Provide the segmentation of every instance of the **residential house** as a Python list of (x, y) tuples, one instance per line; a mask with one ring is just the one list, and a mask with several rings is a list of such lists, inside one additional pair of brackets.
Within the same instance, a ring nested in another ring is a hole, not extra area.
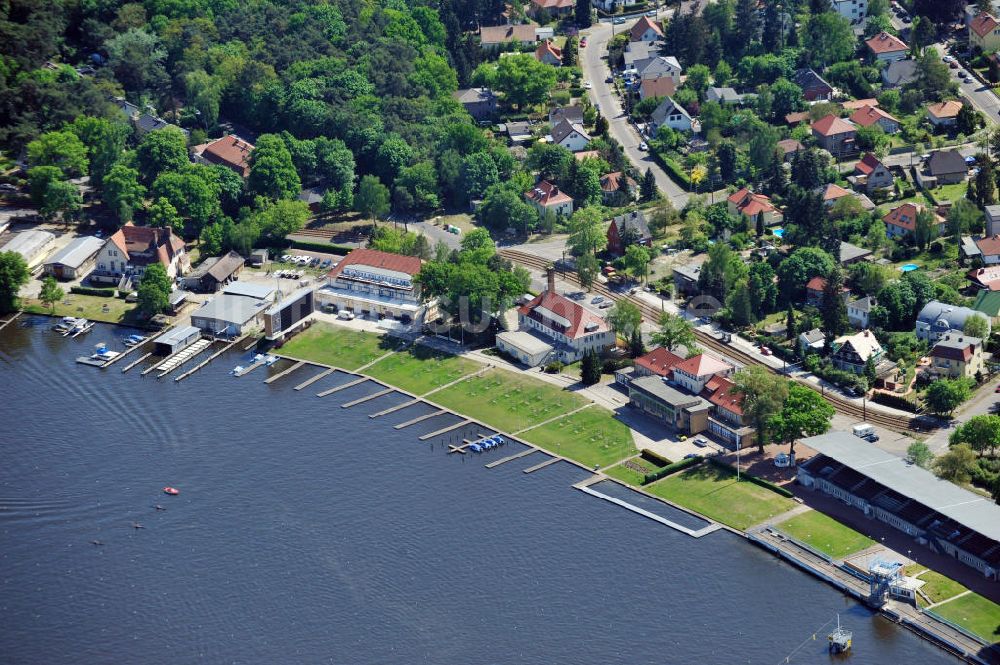
[(232, 281), (237, 279), (245, 263), (243, 257), (235, 251), (229, 251), (226, 255), (219, 257), (210, 257), (204, 260), (198, 267), (184, 278), (184, 286), (190, 290), (213, 293), (219, 290)]
[(137, 283), (149, 265), (158, 263), (164, 267), (169, 278), (174, 279), (190, 270), (190, 263), (185, 244), (181, 238), (175, 235), (170, 227), (140, 227), (128, 222), (108, 238), (99, 252), (96, 261), (97, 267), (91, 274), (91, 281), (122, 284), (128, 281)]
[(743, 410), (745, 395), (737, 390), (734, 383), (722, 377), (714, 377), (701, 393), (713, 406), (708, 419), (708, 432), (732, 449), (744, 448), (753, 445), (755, 437), (755, 430), (747, 424)]
[(575, 0), (531, 0), (528, 12), (531, 16), (536, 16), (543, 10), (551, 16), (558, 17), (572, 14), (575, 8)]
[(666, 76), (671, 78), (678, 87), (681, 82), (682, 67), (676, 57), (672, 56), (657, 56), (648, 60), (642, 61), (637, 61), (635, 64), (636, 74), (640, 80), (655, 79)]
[(688, 132), (692, 130), (692, 119), (685, 109), (679, 104), (675, 103), (672, 98), (668, 97), (651, 113), (650, 126), (651, 131), (654, 135), (661, 127), (666, 126), (677, 131)]
[[(819, 307), (822, 301), (824, 291), (828, 282), (823, 276), (814, 276), (806, 283), (806, 298), (805, 303), (815, 307)], [(850, 290), (846, 287), (841, 287), (841, 294), (846, 303), (850, 296)]]
[(989, 317), (971, 308), (952, 305), (935, 300), (931, 300), (922, 308), (917, 317), (915, 328), (915, 333), (918, 339), (935, 342), (952, 330), (963, 330), (967, 319), (971, 316), (979, 316), (985, 319), (989, 330), (990, 324)]
[(73, 280), (83, 278), (96, 264), (96, 256), (104, 244), (104, 240), (91, 236), (83, 236), (74, 239), (51, 257), (45, 261), (43, 268), (46, 274), (62, 280)]
[(583, 108), (580, 106), (573, 106), (559, 107), (552, 109), (549, 113), (549, 120), (550, 126), (554, 127), (562, 121), (582, 125), (584, 121)]
[(871, 309), (877, 304), (876, 300), (872, 297), (868, 296), (847, 302), (847, 312), (850, 323), (854, 328), (861, 329), (868, 329), (869, 327)]
[(729, 377), (734, 373), (735, 368), (727, 363), (704, 353), (701, 353), (683, 361), (673, 368), (673, 381), (688, 391), (694, 394), (700, 394), (708, 381), (714, 376)]
[(916, 78), (916, 61), (911, 59), (905, 59), (901, 60), (894, 60), (888, 63), (881, 71), (881, 77), (883, 84), (886, 88), (901, 88), (913, 82)]
[(651, 42), (637, 41), (633, 41), (626, 44), (623, 53), (624, 69), (627, 71), (635, 69), (635, 64), (651, 60), (658, 56), (663, 45), (662, 42), (656, 41)]
[(877, 124), (888, 134), (894, 134), (898, 132), (900, 128), (900, 123), (895, 117), (879, 108), (872, 106), (865, 106), (856, 110), (849, 118), (850, 122), (859, 127), (870, 127)]
[(540, 43), (534, 54), (536, 59), (540, 62), (557, 67), (562, 65), (562, 49), (558, 48), (550, 40), (546, 40)]
[(1000, 234), (1000, 205), (988, 205), (984, 207), (985, 219), (985, 234), (988, 236), (996, 235)]
[(841, 240), (839, 248), (840, 258), (839, 264), (845, 267), (862, 261), (866, 259), (872, 255), (872, 251), (866, 248), (860, 247)]
[(842, 198), (852, 196), (852, 192), (834, 183), (830, 183), (819, 188), (825, 207), (832, 207), (836, 202)]
[(628, 388), (630, 405), (651, 417), (666, 424), (687, 435), (697, 434), (708, 430), (708, 417), (712, 409), (712, 403), (696, 394), (692, 394), (679, 390), (657, 376), (646, 376), (632, 380)]
[(861, 23), (867, 16), (868, 4), (867, 0), (830, 0), (831, 8), (854, 25)]
[(589, 145), (591, 138), (582, 125), (568, 122), (564, 118), (551, 129), (552, 142), (574, 152), (582, 151)]
[(1000, 23), (993, 15), (981, 11), (969, 24), (969, 45), (986, 54), (996, 52), (1000, 47)]
[(533, 188), (524, 194), (527, 202), (532, 204), (542, 215), (551, 210), (558, 216), (567, 217), (572, 215), (574, 200), (564, 192), (560, 190), (558, 186), (546, 180), (542, 180)]
[(608, 13), (612, 13), (618, 9), (624, 9), (640, 3), (640, 0), (594, 0), (592, 5)]
[(466, 110), (475, 120), (487, 120), (495, 116), (497, 112), (497, 97), (490, 88), (471, 88), (469, 89), (459, 90), (454, 93), (454, 97)]
[(822, 101), (828, 101), (831, 97), (833, 93), (833, 87), (811, 68), (802, 68), (793, 73), (792, 82), (799, 86), (802, 90), (804, 99), (809, 102)]
[(849, 112), (853, 112), (866, 106), (875, 107), (881, 106), (876, 98), (862, 98), (864, 99), (851, 100), (847, 100), (840, 103), (841, 108)]
[(774, 206), (766, 195), (754, 193), (744, 187), (730, 195), (727, 199), (727, 207), (729, 214), (736, 216), (741, 215), (755, 223), (759, 215), (761, 216), (766, 227), (782, 222), (783, 217), (780, 211)]
[(793, 154), (805, 149), (802, 143), (794, 139), (784, 139), (777, 142), (777, 148), (781, 150), (783, 155), (783, 160), (786, 162), (790, 161)]
[(638, 184), (631, 178), (626, 175), (622, 172), (613, 172), (601, 176), (600, 180), (602, 192), (602, 200), (605, 205), (617, 206), (625, 205), (634, 201), (638, 195)]
[(699, 291), (698, 285), (701, 268), (701, 264), (690, 264), (682, 266), (676, 266), (672, 268), (672, 274), (675, 292), (679, 296), (684, 297), (697, 294)]
[(852, 335), (844, 335), (834, 340), (831, 361), (836, 368), (862, 375), (870, 358), (876, 369), (876, 374), (879, 379), (885, 379), (890, 375), (895, 373), (896, 365), (887, 359), (884, 351), (874, 334), (866, 329)]
[(503, 128), (511, 145), (518, 145), (526, 143), (531, 140), (533, 133), (533, 126), (530, 122), (524, 121), (517, 121), (505, 123)]
[(673, 368), (684, 361), (683, 357), (663, 347), (658, 347), (648, 353), (635, 359), (634, 364), (636, 377), (649, 376), (657, 376), (667, 379), (672, 379)]
[(326, 276), (326, 284), (316, 291), (316, 305), (341, 311), (345, 310), (364, 317), (400, 319), (405, 323), (419, 320), (426, 309), (420, 298), (420, 285), (414, 278), (421, 270), (421, 261), (418, 257), (406, 256), (365, 248), (358, 248), (353, 250), (336, 265)]
[(629, 245), (636, 244), (648, 247), (652, 246), (652, 237), (644, 213), (640, 211), (633, 211), (613, 218), (607, 232), (608, 251), (615, 256), (622, 256)]
[(231, 134), (205, 144), (195, 146), (192, 150), (193, 162), (211, 165), (220, 165), (230, 169), (245, 179), (250, 174), (250, 160), (251, 154), (255, 146), (235, 135)]
[(956, 148), (947, 150), (940, 150), (933, 152), (927, 162), (927, 170), (938, 185), (962, 183), (968, 175), (968, 166), (963, 155)]
[(676, 82), (670, 75), (663, 75), (656, 78), (648, 79), (641, 79), (639, 82), (639, 93), (640, 99), (645, 99), (651, 97), (672, 97), (676, 90)]
[(706, 101), (714, 102), (723, 105), (738, 105), (744, 103), (744, 95), (739, 94), (732, 87), (719, 87), (711, 86), (706, 92)]
[(945, 128), (954, 127), (957, 123), (957, 117), (964, 104), (960, 101), (954, 100), (931, 104), (927, 106), (927, 114), (928, 118), (933, 125), (938, 128)]
[(1000, 324), (1000, 291), (983, 290), (978, 293), (973, 305), (973, 309), (989, 318), (992, 326)]
[(530, 45), (536, 43), (536, 25), (532, 23), (519, 25), (503, 25), (480, 28), (480, 42), (482, 50), (495, 50), (505, 44), (511, 44)]
[(805, 354), (811, 350), (818, 352), (822, 351), (825, 345), (826, 336), (818, 327), (811, 330), (800, 333), (797, 339), (799, 349), (801, 354)]
[(630, 41), (655, 42), (664, 38), (663, 29), (653, 20), (647, 16), (643, 15), (632, 27), (629, 32)]
[(1000, 264), (1000, 235), (993, 235), (974, 240), (975, 244), (978, 251), (978, 255), (983, 264), (988, 266)]
[(889, 170), (874, 153), (867, 153), (856, 163), (851, 181), (856, 187), (860, 187), (869, 192), (874, 192), (875, 190), (894, 187), (895, 178)]
[[(926, 208), (922, 205), (908, 202), (898, 206), (883, 216), (883, 222), (885, 223), (887, 236), (891, 238), (900, 238), (914, 233), (916, 228), (916, 219), (918, 214), (922, 213)], [(932, 237), (940, 236), (945, 226), (946, 220), (936, 213), (932, 213), (934, 218), (933, 224)]]
[(869, 50), (874, 60), (881, 62), (888, 62), (905, 59), (909, 52), (909, 46), (897, 37), (885, 31), (883, 31), (878, 34), (865, 41), (865, 43)]
[(932, 375), (951, 378), (973, 378), (985, 372), (983, 345), (982, 339), (966, 335), (961, 330), (951, 330), (938, 340), (930, 352), (930, 363), (929, 370)]
[(811, 124), (812, 134), (822, 148), (834, 155), (840, 155), (855, 152), (856, 127), (852, 124), (831, 113)]
[(966, 279), (975, 287), (980, 290), (991, 291), (1000, 291), (1000, 265), (994, 264), (989, 266), (970, 269), (966, 274)]
[(788, 126), (793, 127), (809, 120), (810, 116), (808, 112), (802, 111), (804, 112), (794, 112), (785, 115), (785, 121)]

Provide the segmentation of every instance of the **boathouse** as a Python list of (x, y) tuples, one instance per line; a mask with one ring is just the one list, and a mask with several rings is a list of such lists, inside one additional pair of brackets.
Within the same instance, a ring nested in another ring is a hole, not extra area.
[(172, 329), (153, 340), (153, 353), (162, 356), (168, 356), (184, 349), (200, 339), (201, 335), (201, 331), (197, 328), (193, 326), (186, 326)]

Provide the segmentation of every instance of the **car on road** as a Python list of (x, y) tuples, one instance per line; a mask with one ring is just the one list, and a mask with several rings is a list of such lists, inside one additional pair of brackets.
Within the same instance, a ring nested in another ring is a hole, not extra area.
[(645, 15), (649, 17), (656, 17), (657, 15), (657, 11), (658, 10), (655, 9), (647, 11)]
[(880, 439), (879, 435), (875, 434), (876, 433), (871, 433), (864, 437), (863, 438), (869, 442), (874, 443), (879, 441)]
[(646, 151), (648, 150), (648, 146), (645, 142), (641, 142), (637, 148), (641, 151)]
[(761, 346), (760, 349), (760, 353), (765, 356), (771, 356), (773, 352), (766, 346)]
[(613, 306), (613, 303), (610, 301), (604, 301), (598, 305), (598, 308), (604, 310), (602, 309), (607, 309)]
[(684, 459), (690, 459), (697, 458), (700, 456), (694, 453), (689, 453), (684, 456)]
[(603, 302), (605, 297), (597, 295), (599, 296), (595, 296), (590, 300), (591, 304), (597, 304)]
[(703, 437), (699, 437), (694, 440), (694, 444), (698, 447), (704, 448), (708, 445), (708, 441), (704, 438)]
[(996, 393), (1000, 393), (1000, 385), (998, 385), (995, 390)]
[(589, 90), (593, 88), (593, 86), (592, 82), (588, 80), (589, 81), (584, 81), (583, 86), (584, 88)]
[(613, 19), (613, 24), (616, 25), (620, 25), (625, 23), (626, 19), (623, 17), (617, 17)]
[(566, 298), (567, 297), (573, 300), (581, 300), (585, 297), (586, 293), (579, 291), (573, 292), (566, 294)]
[(609, 75), (605, 80), (605, 83), (612, 84), (614, 81), (614, 77)]
[(587, 45), (587, 39), (583, 37), (580, 41), (579, 46), (581, 48), (585, 48)]

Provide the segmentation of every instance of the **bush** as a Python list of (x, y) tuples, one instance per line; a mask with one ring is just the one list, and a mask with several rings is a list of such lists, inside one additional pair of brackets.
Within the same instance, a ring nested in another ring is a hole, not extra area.
[(914, 401), (906, 397), (889, 393), (875, 392), (870, 401), (883, 405), (913, 413), (917, 413), (917, 406)]
[(102, 297), (115, 297), (116, 288), (85, 287), (83, 286), (73, 286), (68, 290), (74, 294), (95, 296)]
[[(291, 241), (290, 248), (300, 249), (310, 251), (316, 251), (328, 253), (345, 254), (349, 253), (354, 248), (345, 246), (337, 245), (330, 243), (311, 242), (303, 241)], [(283, 253), (280, 249), (273, 253), (279, 256)]]
[(627, 358), (610, 358), (604, 360), (602, 364), (602, 373), (607, 374), (613, 374), (619, 370), (627, 367), (632, 366), (632, 361)]
[(696, 457), (686, 458), (661, 468), (654, 472), (645, 476), (641, 484), (646, 485), (667, 476), (698, 464), (702, 462), (704, 458), (697, 456)]
[(656, 151), (651, 151), (655, 161), (661, 165), (672, 179), (680, 184), (687, 190), (691, 190), (691, 184), (689, 176), (682, 166), (670, 157), (665, 156), (661, 153)]
[(553, 361), (544, 366), (544, 372), (552, 374), (557, 374), (561, 372), (564, 368), (564, 364), (560, 361)]
[(663, 467), (672, 464), (670, 460), (652, 450), (643, 448), (641, 454), (641, 458), (650, 463), (658, 467)]

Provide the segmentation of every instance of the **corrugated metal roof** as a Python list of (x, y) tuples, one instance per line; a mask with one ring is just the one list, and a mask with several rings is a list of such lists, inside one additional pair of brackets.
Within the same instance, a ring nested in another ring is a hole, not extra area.
[(74, 268), (78, 268), (95, 255), (103, 246), (105, 241), (101, 239), (91, 236), (84, 236), (73, 240), (62, 249), (46, 261), (47, 265), (59, 264)]

